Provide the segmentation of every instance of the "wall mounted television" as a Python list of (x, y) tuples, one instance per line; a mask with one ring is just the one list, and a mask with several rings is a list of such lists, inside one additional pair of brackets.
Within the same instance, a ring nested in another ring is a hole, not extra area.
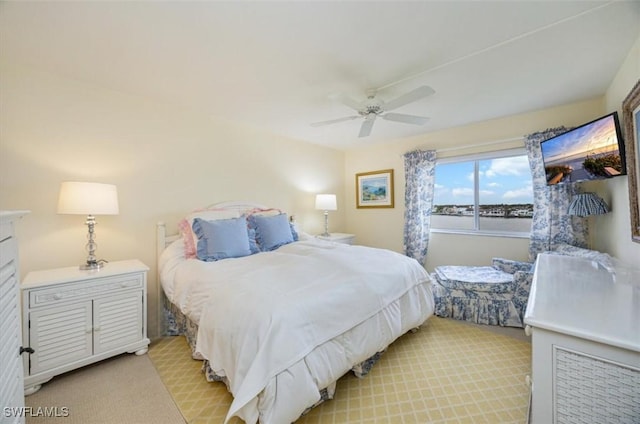
[(617, 112), (614, 112), (575, 128), (541, 143), (542, 154), (548, 185), (594, 180), (605, 179), (626, 174), (624, 146)]

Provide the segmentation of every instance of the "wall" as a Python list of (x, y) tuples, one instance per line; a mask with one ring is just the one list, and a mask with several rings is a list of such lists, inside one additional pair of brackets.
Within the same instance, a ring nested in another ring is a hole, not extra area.
[[(404, 173), (403, 154), (414, 149), (447, 149), (460, 147), (460, 149), (439, 154), (440, 157), (458, 155), (510, 148), (524, 145), (521, 136), (551, 127), (578, 125), (604, 114), (603, 100), (600, 98), (523, 114), (485, 121), (412, 138), (399, 140), (383, 145), (375, 145), (347, 151), (345, 159), (345, 189), (347, 205), (346, 223), (348, 231), (356, 234), (358, 242), (368, 245), (387, 248), (401, 252), (403, 247), (404, 198)], [(528, 239), (431, 233), (429, 251), (425, 265), (428, 271), (439, 265), (468, 264), (489, 264), (492, 257), (499, 256), (523, 260), (528, 259)], [(395, 184), (395, 208), (363, 210), (355, 207), (355, 173), (384, 169), (394, 168)], [(495, 141), (519, 139), (498, 144), (487, 144)]]
[[(57, 199), (60, 183), (66, 180), (92, 181), (116, 184), (118, 188), (120, 215), (97, 217), (98, 256), (112, 261), (137, 257), (149, 266), (149, 334), (155, 337), (157, 328), (156, 315), (155, 229), (157, 220), (165, 221), (170, 231), (177, 231), (177, 222), (188, 211), (216, 202), (235, 200), (252, 200), (293, 213), (304, 230), (315, 234), (323, 230), (323, 215), (314, 209), (315, 193), (332, 192), (337, 194), (339, 205), (343, 204), (344, 152), (283, 138), (255, 129), (219, 120), (198, 111), (181, 109), (26, 68), (5, 67), (0, 70), (0, 209), (26, 209), (32, 212), (18, 224), (22, 276), (33, 270), (76, 265), (86, 260), (84, 216), (56, 215)], [(344, 231), (342, 210), (331, 212), (332, 231)]]
[[(631, 233), (629, 203), (628, 178), (622, 177), (607, 181), (604, 187), (599, 187), (596, 191), (608, 201), (611, 207), (612, 213), (597, 218), (598, 222), (597, 231), (594, 235), (594, 245), (597, 249), (608, 252), (624, 262), (637, 265), (640, 254), (640, 243), (631, 242)], [(640, 36), (632, 48), (606, 93), (605, 100), (607, 111), (617, 111), (621, 114), (622, 102), (627, 95), (640, 78)]]

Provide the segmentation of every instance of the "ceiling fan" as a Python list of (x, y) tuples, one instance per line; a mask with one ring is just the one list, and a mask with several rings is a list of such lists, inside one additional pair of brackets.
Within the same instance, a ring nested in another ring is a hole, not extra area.
[(365, 118), (360, 128), (359, 137), (366, 137), (370, 135), (375, 120), (379, 117), (386, 120), (415, 125), (423, 125), (430, 119), (426, 117), (397, 113), (390, 113), (390, 111), (428, 96), (436, 93), (430, 86), (421, 86), (387, 102), (377, 98), (375, 91), (368, 91), (366, 100), (359, 102), (346, 95), (342, 94), (331, 97), (354, 110), (359, 114), (351, 116), (318, 122), (310, 124), (314, 127), (327, 125), (361, 118)]

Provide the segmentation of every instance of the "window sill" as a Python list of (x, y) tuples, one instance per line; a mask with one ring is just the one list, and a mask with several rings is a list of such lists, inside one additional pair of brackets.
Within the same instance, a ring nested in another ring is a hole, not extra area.
[(516, 232), (498, 232), (492, 231), (470, 230), (464, 230), (442, 229), (432, 229), (429, 231), (433, 233), (448, 234), (462, 235), (481, 236), (496, 237), (509, 238), (517, 238), (530, 239), (530, 233)]

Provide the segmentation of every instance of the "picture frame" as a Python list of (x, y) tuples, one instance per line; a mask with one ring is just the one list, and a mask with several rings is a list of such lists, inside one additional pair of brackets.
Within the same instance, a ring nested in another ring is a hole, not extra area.
[(631, 237), (634, 242), (640, 243), (640, 79), (632, 89), (622, 103), (622, 116), (624, 131), (624, 139), (626, 158), (626, 163), (628, 178), (630, 217), (631, 231)]
[(394, 180), (393, 169), (382, 170), (360, 173), (356, 173), (356, 208), (394, 208)]

